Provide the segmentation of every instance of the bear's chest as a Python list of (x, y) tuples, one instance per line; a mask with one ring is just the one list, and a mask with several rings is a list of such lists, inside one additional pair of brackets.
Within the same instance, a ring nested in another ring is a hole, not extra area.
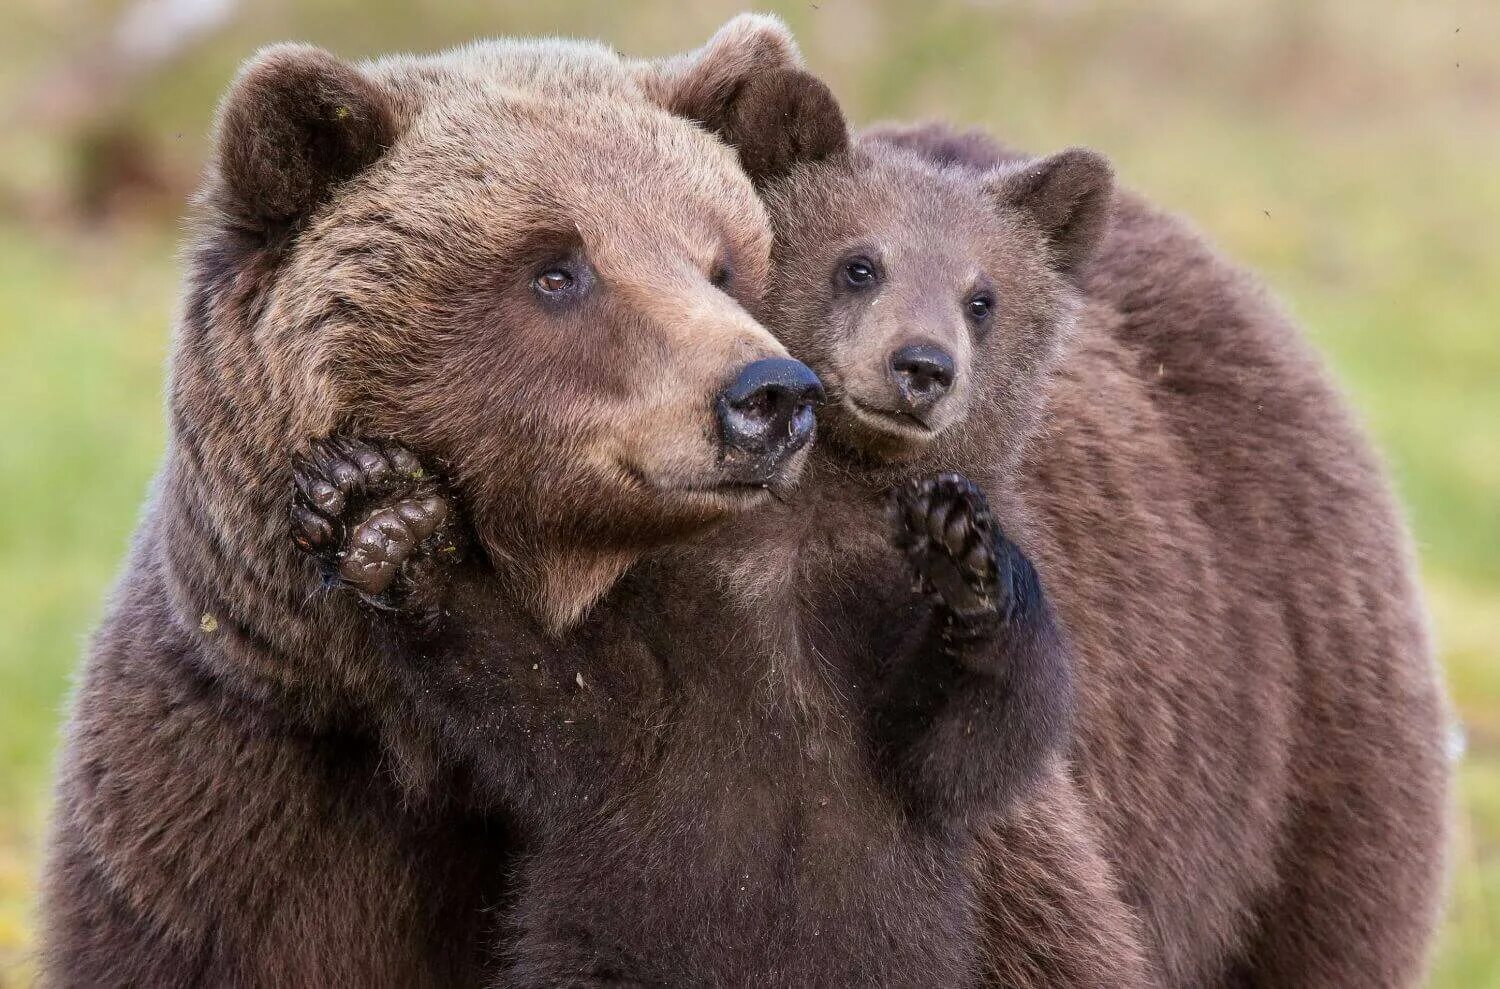
[(932, 837), (914, 832), (873, 776), (861, 722), (864, 667), (877, 660), (888, 637), (901, 638), (903, 589), (863, 597), (853, 591), (818, 599), (812, 607), (797, 593), (770, 604), (726, 591), (722, 572), (698, 582), (626, 586), (612, 604), (631, 618), (611, 627), (608, 649), (592, 649), (593, 658), (648, 657), (660, 685), (630, 719), (650, 750), (598, 807), (552, 832), (528, 862), (518, 903), (514, 956), (562, 981), (608, 973), (649, 984), (871, 984), (895, 981), (963, 984), (970, 959), (957, 947), (971, 915), (970, 882), (963, 862), (932, 847)]

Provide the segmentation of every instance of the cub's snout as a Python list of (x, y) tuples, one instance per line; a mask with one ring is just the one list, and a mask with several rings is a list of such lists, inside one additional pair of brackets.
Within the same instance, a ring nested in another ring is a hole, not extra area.
[(953, 387), (957, 373), (953, 356), (942, 348), (932, 345), (913, 345), (900, 348), (891, 355), (889, 365), (898, 404), (906, 411), (919, 416), (929, 413), (939, 405)]
[(825, 393), (817, 376), (801, 362), (784, 358), (769, 358), (750, 362), (714, 400), (725, 469), (731, 480), (741, 483), (763, 483), (773, 478), (782, 465), (812, 438), (815, 428), (814, 406), (822, 401)]

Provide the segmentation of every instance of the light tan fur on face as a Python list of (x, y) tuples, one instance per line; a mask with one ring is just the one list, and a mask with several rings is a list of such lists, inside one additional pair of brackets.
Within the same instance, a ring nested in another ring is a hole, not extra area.
[[(382, 158), (353, 180), (298, 240), (273, 286), (266, 318), (255, 327), (262, 353), (296, 355), (274, 363), (275, 393), (306, 436), (353, 428), (401, 438), (449, 463), (494, 560), (517, 570), (523, 591), (555, 626), (574, 621), (643, 547), (749, 506), (758, 499), (722, 489), (714, 398), (746, 363), (786, 352), (743, 308), (765, 292), (770, 237), (762, 205), (723, 144), (648, 101), (634, 80), (641, 70), (594, 46), (582, 46), (577, 63), (546, 57), (548, 46), (498, 43), (423, 60), (386, 60), (364, 70), (391, 94), (399, 135)], [(551, 241), (569, 240), (597, 276), (588, 304), (573, 313), (541, 313), (523, 290)], [(709, 281), (721, 266), (731, 275), (723, 291)], [(786, 465), (782, 482), (796, 478), (800, 455)]]

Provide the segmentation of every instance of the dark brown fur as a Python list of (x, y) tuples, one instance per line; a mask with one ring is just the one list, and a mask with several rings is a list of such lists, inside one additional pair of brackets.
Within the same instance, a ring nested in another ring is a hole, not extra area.
[[(1334, 399), (1289, 331), (1190, 237), (1147, 223), (1083, 273), (1093, 301), (1060, 368), (1049, 373), (1051, 346), (1023, 347), (1010, 403), (983, 404), (922, 460), (869, 474), (815, 458), (796, 509), (696, 537), (735, 506), (670, 490), (712, 472), (681, 415), (692, 401), (608, 400), (641, 378), (626, 356), (681, 358), (699, 389), (734, 361), (775, 350), (751, 321), (706, 288), (720, 251), (699, 232), (724, 229), (743, 303), (760, 296), (764, 243), (757, 207), (716, 156), (636, 98), (697, 115), (765, 56), (776, 69), (796, 59), (783, 33), (749, 19), (694, 58), (627, 76), (605, 52), (537, 46), (379, 70), (396, 130), (420, 113), (435, 144), (397, 149), (370, 183), (361, 156), (388, 145), (383, 123), (346, 139), (315, 111), (364, 98), (339, 72), (298, 125), (320, 127), (319, 178), (285, 183), (266, 211), (233, 205), (256, 169), (220, 168), (207, 197), (220, 211), (198, 255), (173, 367), (173, 443), (126, 576), (81, 685), (59, 786), (45, 907), (46, 975), (59, 984), (473, 984), (487, 968), (480, 928), (502, 914), (510, 981), (540, 983), (643, 972), (681, 981), (958, 982), (975, 966), (973, 915), (987, 907), (989, 972), (999, 982), (1075, 977), (1077, 985), (1127, 984), (1140, 975), (1136, 919), (1170, 984), (1210, 983), (1234, 963), (1252, 984), (1399, 985), (1411, 979), (1430, 925), (1442, 790), (1438, 705), (1394, 512)], [(929, 613), (898, 581), (903, 563), (884, 534), (885, 487), (916, 470), (972, 466), (1060, 604), (1085, 683), (1076, 768), (1031, 766), (1039, 788), (988, 834), (990, 884), (974, 886), (981, 860), (946, 838), (931, 844), (872, 773), (861, 720), (838, 694), (871, 656), (907, 654)], [(339, 430), (404, 438), (444, 470), (475, 529), (477, 579), (454, 584), (459, 635), (492, 635), (417, 654), (393, 642), (290, 545), (286, 451)], [(604, 353), (549, 338), (544, 320), (506, 320), (519, 336), (503, 347), (483, 328), (520, 302), (502, 293), (519, 244), (560, 247), (506, 204), (561, 190), (553, 206), (602, 220), (579, 235), (614, 283), (642, 287), (605, 317), (632, 345)], [(590, 169), (638, 141), (672, 189), (599, 187)], [(545, 113), (505, 104), (485, 82), (514, 72), (544, 93)], [(1016, 467), (1038, 413), (1019, 399), (1046, 373), (1052, 413)], [(665, 494), (601, 467), (659, 455), (645, 476), (669, 481)], [(1064, 274), (1041, 266), (1014, 289), (1037, 304)], [(838, 582), (850, 573), (878, 575), (872, 595)], [(674, 268), (649, 249), (664, 241), (681, 250)], [(489, 120), (535, 143), (495, 141)], [(572, 120), (557, 105), (586, 92)]]
[[(1444, 712), (1405, 533), (1376, 460), (1299, 334), (1251, 281), (1216, 256), (1179, 223), (1124, 192), (1115, 201), (1115, 221), (1091, 265), (1079, 270), (1085, 303), (1072, 343), (1036, 399), (1047, 398), (1048, 416), (1018, 470), (990, 489), (1013, 500), (1002, 513), (1037, 559), (1075, 647), (1081, 701), (1074, 761), (1092, 849), (1076, 857), (1096, 873), (1101, 856), (1140, 925), (1165, 985), (1415, 986), (1421, 977), (1440, 902), (1448, 772), (1442, 744)], [(971, 176), (1023, 160), (982, 138), (930, 127), (877, 130), (862, 143), (876, 161), (912, 152)], [(816, 243), (881, 222), (867, 195), (831, 213), (828, 196), (771, 194), (773, 224)], [(831, 378), (847, 346), (822, 317), (770, 321), (795, 354)], [(1003, 902), (1026, 877), (997, 845), (990, 896)], [(955, 443), (955, 464), (991, 455), (991, 439)]]

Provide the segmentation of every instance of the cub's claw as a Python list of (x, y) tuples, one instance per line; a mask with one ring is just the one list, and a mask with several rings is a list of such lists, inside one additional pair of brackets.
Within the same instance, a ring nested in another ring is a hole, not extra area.
[(961, 475), (950, 473), (912, 481), (892, 492), (891, 505), (895, 544), (905, 552), (914, 572), (917, 590), (934, 598), (944, 623), (944, 639), (951, 647), (990, 636), (997, 628), (1036, 620), (1043, 612), (1040, 580), (1030, 560), (1001, 532), (980, 489)]
[(999, 534), (983, 493), (971, 482), (959, 474), (948, 473), (909, 482), (893, 492), (891, 502), (895, 544), (905, 553), (914, 573), (918, 590), (935, 598), (947, 625), (957, 632), (980, 632), (1000, 619), (999, 599), (1002, 589), (996, 551)]
[(454, 513), (435, 479), (423, 469), (415, 455), (395, 442), (337, 437), (319, 441), (294, 466), (294, 494), (290, 513), (293, 543), (320, 560), (328, 580), (352, 588), (373, 606), (392, 609), (419, 575), (417, 571), (438, 558), (454, 558), (459, 550), (450, 525)]

